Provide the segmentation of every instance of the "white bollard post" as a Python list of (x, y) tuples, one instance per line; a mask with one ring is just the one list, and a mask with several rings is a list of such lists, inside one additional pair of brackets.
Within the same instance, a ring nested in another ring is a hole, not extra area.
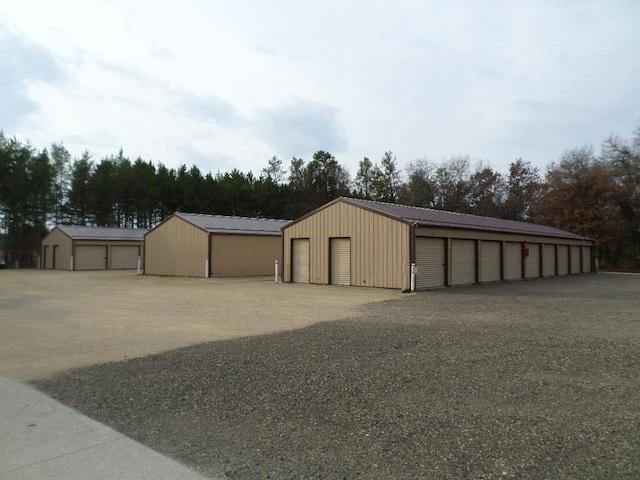
[(415, 291), (416, 289), (416, 282), (417, 266), (415, 263), (411, 263), (411, 291)]
[(141, 258), (139, 255), (137, 258), (137, 274), (140, 275), (141, 275)]
[(207, 259), (205, 263), (205, 278), (209, 278), (209, 259)]
[(279, 267), (278, 260), (275, 260), (275, 283), (278, 283), (279, 271)]
[(72, 255), (70, 258), (70, 270), (73, 271), (74, 269), (74, 258)]

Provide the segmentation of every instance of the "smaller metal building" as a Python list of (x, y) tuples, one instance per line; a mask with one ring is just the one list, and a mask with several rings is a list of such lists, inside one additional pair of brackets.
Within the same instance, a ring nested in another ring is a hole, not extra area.
[(149, 229), (134, 229), (99, 227), (58, 225), (43, 239), (40, 264), (43, 269), (74, 270), (101, 270), (138, 269), (138, 258), (143, 256), (144, 248), (144, 235)]
[(542, 225), (393, 204), (347, 198), (339, 198), (286, 225), (283, 231), (283, 281), (290, 282), (367, 286), (410, 290), (412, 264), (416, 270), (415, 287), (419, 289), (592, 272), (595, 265), (593, 242), (585, 237)]
[(289, 221), (283, 220), (186, 213), (177, 212), (168, 217), (145, 235), (145, 248), (144, 273), (154, 275), (201, 277), (221, 277), (264, 276), (273, 274), (276, 259), (282, 264), (281, 230)]

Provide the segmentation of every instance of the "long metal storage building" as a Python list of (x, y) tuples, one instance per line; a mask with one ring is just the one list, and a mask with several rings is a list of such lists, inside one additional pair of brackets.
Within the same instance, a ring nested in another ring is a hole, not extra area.
[(380, 202), (346, 198), (339, 198), (292, 222), (283, 228), (283, 281), (290, 282), (380, 287), (407, 290), (411, 289), (411, 267), (417, 268), (415, 287), (419, 289), (592, 272), (595, 266), (593, 240), (548, 226)]
[(149, 229), (138, 229), (80, 226), (58, 225), (42, 240), (41, 267), (45, 269), (78, 270), (97, 270), (138, 269), (138, 258), (143, 256), (144, 248), (143, 242), (144, 235)]
[(144, 274), (175, 276), (202, 277), (219, 277), (260, 276), (273, 274), (276, 260), (282, 263), (281, 229), (290, 221), (283, 220), (186, 213), (175, 213), (145, 234)]

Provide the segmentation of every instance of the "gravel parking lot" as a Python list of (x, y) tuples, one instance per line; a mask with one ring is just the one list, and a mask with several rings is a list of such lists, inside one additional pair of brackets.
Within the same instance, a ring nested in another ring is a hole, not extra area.
[[(214, 478), (640, 478), (640, 276), (605, 274), (440, 290), (407, 295), (382, 290), (251, 283), (227, 290), (218, 301), (242, 310), (264, 287), (266, 291), (242, 325), (257, 324), (276, 301), (284, 312), (291, 306), (295, 313), (284, 328), (272, 327), (242, 335), (229, 322), (226, 338), (142, 356), (137, 344), (127, 345), (109, 363), (87, 362), (88, 366), (47, 375), (25, 368), (13, 370), (11, 357), (2, 353), (2, 371), (31, 373), (22, 375), (48, 394), (159, 451), (177, 459)], [(94, 328), (110, 321), (110, 308), (99, 294), (83, 295), (85, 279), (76, 290), (85, 303), (98, 302), (89, 321)], [(129, 293), (147, 279), (117, 276), (92, 279), (92, 283), (112, 282), (107, 289)], [(14, 313), (27, 307), (21, 294), (6, 293), (6, 285), (0, 283), (3, 330), (7, 303)], [(187, 296), (172, 313), (181, 312), (182, 324), (201, 315), (203, 306)], [(152, 280), (167, 308), (182, 279)], [(152, 319), (141, 318), (133, 330), (154, 335)], [(63, 323), (69, 336), (84, 319), (76, 318)], [(42, 292), (28, 296), (31, 301), (50, 302)], [(57, 308), (72, 310), (73, 298)], [(2, 336), (2, 352), (12, 342)], [(212, 292), (219, 286), (203, 281)], [(128, 357), (127, 348), (139, 352)], [(144, 308), (135, 315), (145, 317)]]

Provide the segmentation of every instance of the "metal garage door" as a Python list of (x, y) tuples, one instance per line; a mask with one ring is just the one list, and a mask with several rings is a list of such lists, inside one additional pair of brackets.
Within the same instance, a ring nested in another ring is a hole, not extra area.
[(416, 277), (416, 288), (421, 288), (440, 287), (445, 286), (445, 245), (446, 239), (442, 238), (416, 237), (416, 265), (418, 269)]
[(557, 258), (558, 266), (558, 275), (566, 275), (569, 273), (568, 262), (568, 246), (564, 245), (558, 245), (558, 260)]
[(505, 251), (505, 280), (513, 280), (522, 278), (522, 247), (521, 243), (513, 242), (506, 242)]
[(457, 285), (472, 284), (476, 282), (476, 244), (475, 240), (468, 240), (452, 239), (452, 250), (451, 256), (452, 268), (452, 274), (451, 285)]
[(575, 246), (571, 245), (570, 248), (570, 273), (575, 274), (580, 273), (580, 246)]
[(535, 278), (540, 276), (540, 243), (528, 243), (527, 246), (529, 251), (529, 255), (525, 258), (526, 266), (526, 278)]
[(137, 267), (139, 252), (139, 246), (111, 246), (111, 257), (110, 268), (115, 270), (118, 269), (136, 269)]
[(102, 270), (107, 268), (107, 246), (77, 246), (75, 252), (75, 270)]
[(542, 274), (546, 277), (555, 275), (555, 245), (545, 244), (543, 247), (543, 252), (542, 267), (543, 271)]
[(309, 239), (292, 239), (292, 282), (297, 283), (309, 283)]
[(592, 248), (590, 247), (583, 247), (582, 252), (582, 271), (585, 272), (591, 272), (591, 258)]
[(501, 281), (501, 264), (500, 260), (501, 256), (501, 243), (497, 241), (481, 241), (481, 281), (484, 282)]
[(351, 268), (351, 246), (349, 238), (332, 238), (330, 241), (330, 283), (334, 285), (351, 285), (351, 280), (350, 272)]

